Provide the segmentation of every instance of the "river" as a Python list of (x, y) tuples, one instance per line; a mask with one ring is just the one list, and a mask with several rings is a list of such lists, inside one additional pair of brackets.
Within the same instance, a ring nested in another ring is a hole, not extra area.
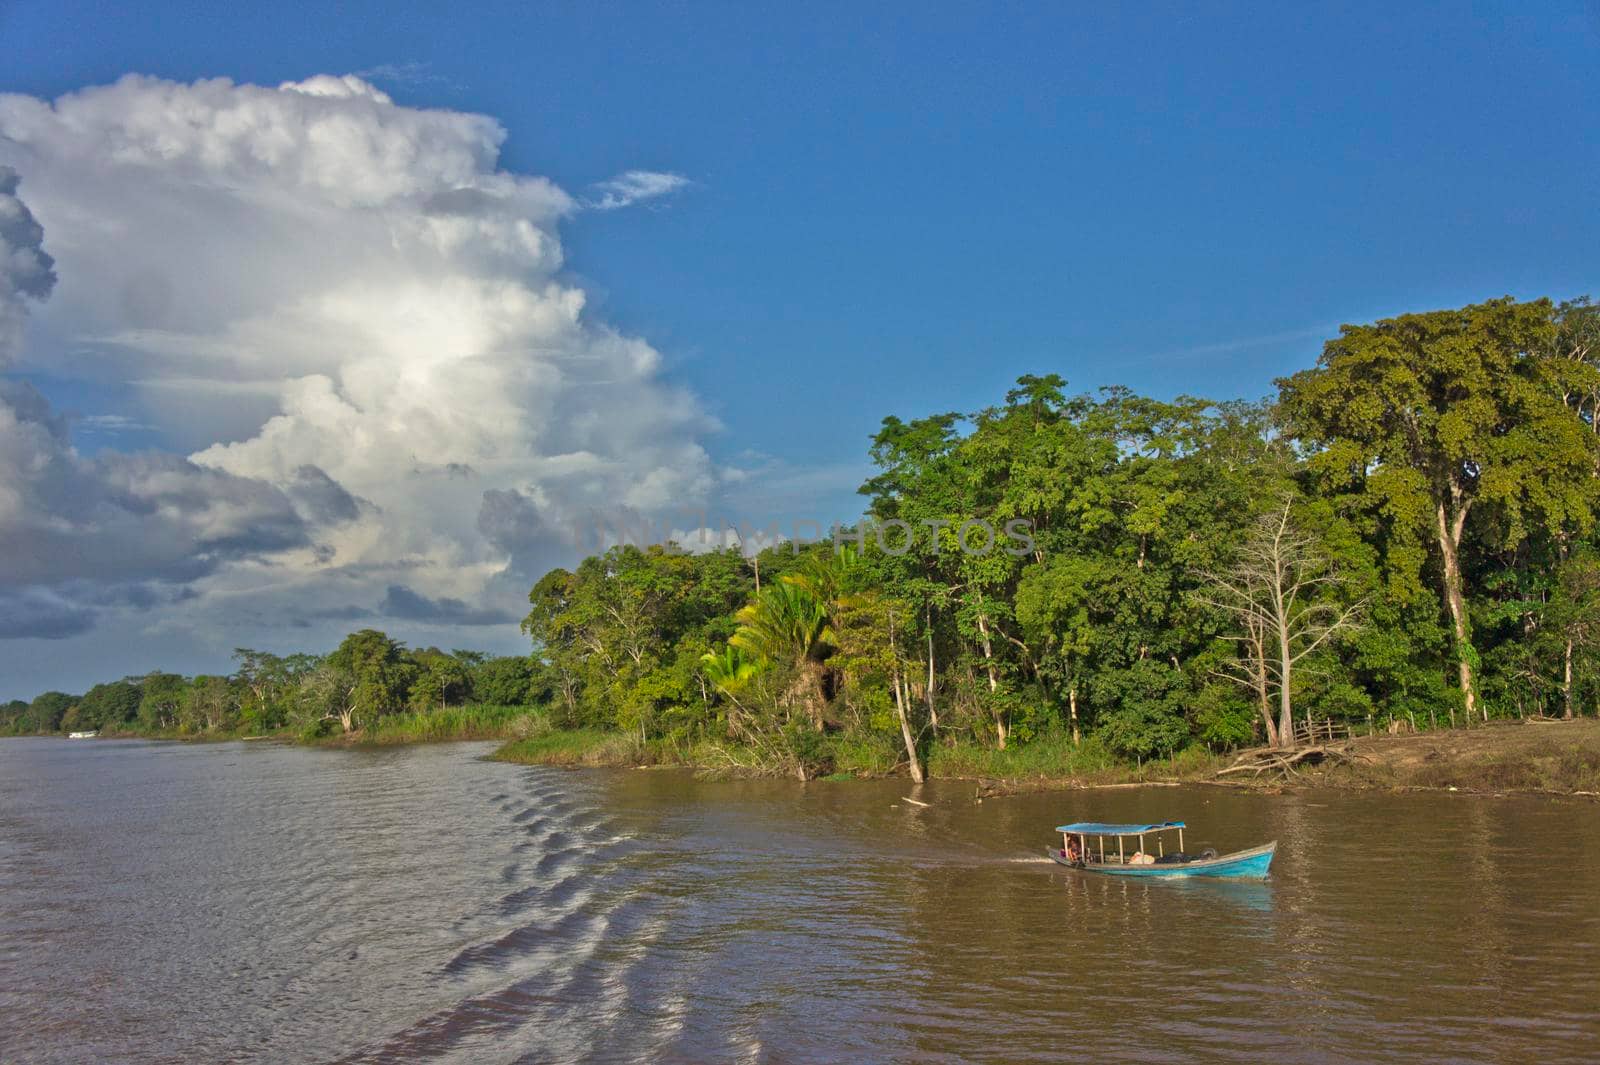
[[(1062, 792), (985, 799), (963, 782), (701, 782), (680, 771), (570, 771), (483, 762), (478, 743), (350, 752), (251, 742), (207, 745), (31, 739), (0, 742), (0, 1062), (996, 1061), (1595, 1061), (1600, 1045), (1600, 807), (1579, 801), (1436, 794), (1300, 793), (1273, 796), (1204, 787)], [(1074, 819), (1154, 820), (1187, 818), (1189, 850), (1280, 842), (1269, 883), (1136, 883), (1070, 872), (1041, 859), (1055, 824)]]

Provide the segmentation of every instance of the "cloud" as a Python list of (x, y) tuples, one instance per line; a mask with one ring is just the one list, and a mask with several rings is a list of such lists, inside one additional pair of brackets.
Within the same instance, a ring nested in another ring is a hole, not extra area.
[(45, 300), (57, 281), (52, 257), (43, 250), (43, 229), (18, 195), (19, 175), (12, 167), (0, 166), (0, 371), (9, 366), (21, 345), (23, 324), (27, 315), (26, 299)]
[(451, 89), (461, 89), (460, 84), (434, 71), (429, 63), (417, 61), (404, 61), (378, 64), (354, 73), (356, 77), (373, 82), (383, 82), (411, 87), (443, 87)]
[(59, 584), (84, 578), (110, 584), (133, 580), (194, 581), (226, 562), (308, 546), (308, 524), (284, 492), (266, 482), (199, 465), (181, 456), (155, 452), (121, 453), (107, 450), (87, 459), (69, 444), (66, 420), (27, 382), (0, 380), (0, 588)]
[(28, 637), (43, 639), (62, 639), (81, 634), (94, 627), (94, 611), (73, 604), (43, 589), (25, 589), (17, 592), (0, 591), (0, 640)]
[(96, 433), (111, 434), (118, 434), (130, 432), (147, 432), (154, 431), (154, 427), (122, 414), (96, 414), (77, 417), (74, 420), (81, 429)]
[(299, 467), (290, 478), (286, 488), (288, 493), (307, 520), (318, 525), (330, 525), (357, 520), (361, 513), (363, 501), (359, 501), (317, 466), (308, 463)]
[(639, 170), (631, 170), (612, 178), (590, 186), (591, 195), (584, 200), (584, 207), (595, 210), (613, 210), (628, 207), (641, 202), (662, 197), (677, 192), (691, 184), (688, 178), (674, 173)]
[[(569, 554), (572, 517), (602, 505), (658, 514), (705, 501), (718, 479), (700, 440), (716, 428), (693, 395), (663, 379), (656, 349), (595, 319), (566, 273), (560, 226), (590, 205), (607, 210), (681, 189), (680, 176), (633, 170), (595, 188), (584, 203), (542, 177), (499, 167), (503, 128), (489, 116), (401, 106), (362, 77), (324, 75), (272, 88), (216, 79), (184, 84), (136, 75), (48, 100), (0, 94), (0, 226), (7, 248), (0, 303), (13, 373), (41, 372), (134, 397), (85, 427), (106, 430), (147, 424), (189, 452), (75, 453), (63, 418), (29, 388), (10, 389), (0, 411), (0, 591), (44, 588), (89, 610), (136, 610), (97, 602), (85, 588), (157, 581), (193, 592), (179, 610), (163, 600), (130, 621), (207, 640), (255, 641), (262, 626), (334, 621), (336, 612), (382, 601), (385, 615), (405, 621), (482, 625), (519, 616), (531, 580)], [(20, 351), (22, 301), (50, 293), (35, 311)]]
[(402, 585), (391, 585), (387, 591), (379, 613), (391, 617), (434, 624), (475, 626), (506, 624), (516, 620), (516, 615), (504, 610), (474, 608), (461, 600), (452, 598), (430, 599)]

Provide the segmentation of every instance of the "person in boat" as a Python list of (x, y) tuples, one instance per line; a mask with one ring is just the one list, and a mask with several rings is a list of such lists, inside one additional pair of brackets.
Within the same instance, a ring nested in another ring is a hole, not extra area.
[(1062, 857), (1072, 864), (1083, 864), (1084, 858), (1080, 841), (1076, 836), (1067, 836), (1066, 845), (1062, 852)]

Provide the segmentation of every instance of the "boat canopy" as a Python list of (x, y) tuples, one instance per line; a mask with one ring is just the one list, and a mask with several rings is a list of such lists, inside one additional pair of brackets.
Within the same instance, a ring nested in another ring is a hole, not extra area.
[(1149, 832), (1171, 829), (1180, 829), (1185, 827), (1185, 823), (1180, 821), (1169, 821), (1160, 823), (1138, 824), (1075, 823), (1056, 827), (1056, 831), (1069, 834), (1107, 836), (1134, 836)]

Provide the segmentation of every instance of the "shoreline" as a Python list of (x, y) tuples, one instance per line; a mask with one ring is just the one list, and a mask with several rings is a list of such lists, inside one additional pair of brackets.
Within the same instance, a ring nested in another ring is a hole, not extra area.
[[(1501, 721), (1473, 728), (1351, 739), (1339, 761), (1248, 779), (1218, 777), (1238, 753), (1187, 752), (1171, 762), (1131, 766), (1102, 762), (1078, 771), (1054, 771), (1023, 747), (1004, 752), (972, 747), (937, 748), (930, 753), (929, 780), (971, 782), (978, 798), (1031, 792), (1201, 785), (1274, 793), (1325, 788), (1356, 791), (1433, 792), (1490, 795), (1566, 796), (1600, 802), (1600, 719)], [(528, 729), (531, 713), (501, 713), (498, 720), (458, 720), (454, 728), (420, 731), (413, 720), (397, 720), (391, 727), (330, 736), (306, 737), (286, 729), (264, 734), (103, 732), (94, 739), (129, 739), (192, 743), (269, 741), (307, 747), (354, 749), (450, 742), (500, 742), (485, 758), (514, 764), (577, 768), (656, 768), (688, 771), (704, 777), (733, 779), (790, 778), (754, 760), (750, 749), (706, 742), (684, 751), (640, 744), (629, 735), (597, 729)], [(809, 778), (822, 783), (905, 778), (903, 767), (869, 769), (849, 768)], [(1010, 761), (1019, 772), (980, 771), (1003, 770)]]
[[(1600, 720), (1580, 718), (1572, 720), (1540, 719), (1404, 735), (1360, 737), (1349, 743), (1349, 761), (1301, 768), (1297, 772), (1248, 780), (1219, 778), (1216, 772), (1230, 763), (1234, 755), (1216, 755), (1176, 772), (1154, 772), (1148, 767), (1108, 767), (1085, 773), (1004, 775), (934, 771), (940, 761), (934, 758), (928, 779), (973, 782), (980, 797), (1054, 790), (1092, 790), (1199, 785), (1274, 793), (1325, 788), (1354, 791), (1431, 792), (1488, 795), (1565, 796), (1600, 801)], [(715, 776), (746, 777), (775, 776), (772, 772), (740, 771), (738, 766), (644, 757), (631, 742), (615, 733), (556, 731), (533, 740), (511, 740), (487, 757), (502, 762), (575, 768), (678, 768)], [(835, 773), (811, 778), (820, 782), (899, 777), (902, 773)]]

